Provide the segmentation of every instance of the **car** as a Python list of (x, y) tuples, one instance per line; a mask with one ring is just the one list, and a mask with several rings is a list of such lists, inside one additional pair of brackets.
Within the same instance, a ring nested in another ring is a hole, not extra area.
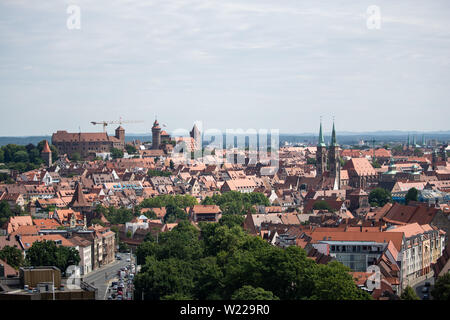
[(122, 295), (118, 295), (116, 299), (119, 300), (123, 300), (123, 299)]
[(123, 259), (119, 256), (117, 256), (116, 258), (117, 260), (121, 260)]
[(114, 298), (111, 296), (112, 295), (108, 296), (108, 298), (106, 299), (111, 300)]
[(117, 290), (118, 289), (118, 285), (117, 284), (112, 287), (113, 290)]
[(126, 262), (131, 262), (131, 260), (132, 259), (128, 258), (127, 257)]
[(429, 289), (429, 287), (424, 286), (422, 289), (422, 293), (428, 293)]
[(425, 282), (425, 286), (428, 287), (432, 286), (431, 285), (431, 283), (429, 282)]
[(430, 300), (429, 294), (424, 294), (422, 300)]

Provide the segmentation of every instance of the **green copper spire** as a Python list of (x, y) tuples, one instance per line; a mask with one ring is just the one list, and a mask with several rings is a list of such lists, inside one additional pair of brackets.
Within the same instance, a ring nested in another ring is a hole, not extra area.
[(410, 145), (410, 139), (409, 134), (408, 132), (407, 143), (408, 148)]
[(323, 134), (322, 129), (322, 124), (320, 121), (320, 127), (319, 138), (318, 147), (326, 147), (325, 143), (324, 142)]
[(336, 136), (335, 127), (334, 120), (333, 122), (332, 135), (331, 142), (331, 146), (340, 146), (337, 143)]

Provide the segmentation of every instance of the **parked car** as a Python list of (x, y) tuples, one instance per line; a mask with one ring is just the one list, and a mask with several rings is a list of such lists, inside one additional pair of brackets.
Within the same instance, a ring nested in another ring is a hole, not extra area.
[(112, 295), (108, 296), (108, 298), (106, 299), (111, 300), (114, 298), (111, 296)]
[(429, 294), (425, 293), (427, 294), (424, 294), (422, 300), (430, 300)]
[(116, 256), (117, 261), (118, 260), (122, 260), (122, 259), (120, 256)]
[(123, 299), (122, 295), (118, 295), (116, 299), (119, 300), (123, 300)]
[(428, 293), (429, 289), (429, 287), (425, 286), (422, 288), (422, 293)]

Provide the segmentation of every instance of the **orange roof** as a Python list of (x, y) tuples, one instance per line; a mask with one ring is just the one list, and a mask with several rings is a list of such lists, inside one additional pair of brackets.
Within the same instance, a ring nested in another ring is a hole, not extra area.
[(198, 214), (216, 213), (217, 214), (221, 212), (220, 207), (216, 205), (194, 205), (193, 209), (193, 213)]
[(37, 228), (42, 229), (56, 229), (61, 225), (54, 219), (35, 219), (34, 218), (33, 223)]
[(51, 149), (50, 148), (47, 140), (45, 140), (45, 143), (43, 148), (42, 153), (51, 153)]
[(41, 241), (60, 241), (60, 242), (62, 246), (72, 247), (74, 246), (72, 242), (60, 235), (35, 235), (31, 236), (22, 236), (21, 240), (25, 249), (26, 250), (30, 248), (33, 244), (34, 242)]

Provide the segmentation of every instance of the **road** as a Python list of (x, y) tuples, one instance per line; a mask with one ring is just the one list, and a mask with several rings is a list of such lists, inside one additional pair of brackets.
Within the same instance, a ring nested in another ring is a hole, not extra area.
[(117, 279), (118, 271), (123, 267), (130, 264), (130, 262), (126, 262), (126, 260), (130, 255), (127, 253), (121, 253), (117, 254), (123, 259), (121, 260), (115, 260), (114, 262), (104, 266), (88, 274), (87, 276), (83, 277), (84, 281), (92, 285), (98, 289), (97, 296), (97, 300), (106, 300), (109, 285), (113, 280)]
[(424, 293), (422, 293), (422, 289), (424, 288), (426, 282), (430, 282), (431, 286), (430, 285), (428, 294), (430, 298), (431, 299), (432, 299), (431, 294), (431, 292), (434, 286), (434, 278), (435, 277), (431, 276), (429, 278), (424, 280), (420, 282), (414, 286), (413, 287), (416, 292), (416, 294), (421, 298), (419, 299), (423, 299), (423, 297)]

